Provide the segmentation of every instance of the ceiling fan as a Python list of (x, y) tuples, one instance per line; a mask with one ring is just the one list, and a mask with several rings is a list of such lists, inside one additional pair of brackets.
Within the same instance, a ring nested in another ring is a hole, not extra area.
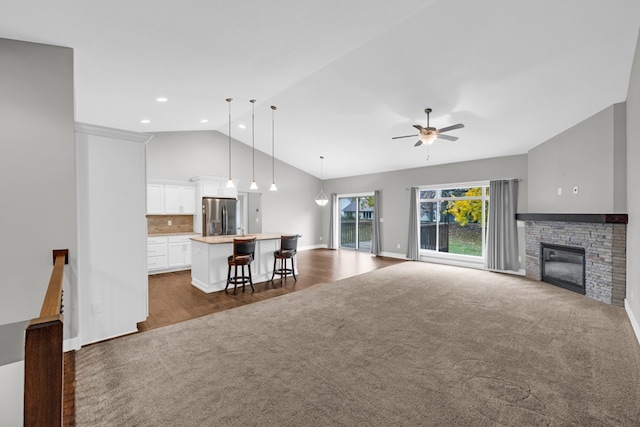
[(439, 138), (451, 141), (457, 141), (458, 137), (443, 135), (442, 133), (457, 129), (463, 128), (465, 126), (461, 123), (438, 129), (434, 127), (430, 127), (429, 116), (432, 111), (432, 108), (426, 108), (425, 112), (427, 115), (427, 126), (426, 128), (419, 125), (412, 125), (421, 132), (415, 135), (411, 135), (392, 137), (392, 139), (396, 139), (419, 136), (419, 140), (415, 144), (416, 147), (424, 144), (430, 145), (434, 142), (436, 138)]

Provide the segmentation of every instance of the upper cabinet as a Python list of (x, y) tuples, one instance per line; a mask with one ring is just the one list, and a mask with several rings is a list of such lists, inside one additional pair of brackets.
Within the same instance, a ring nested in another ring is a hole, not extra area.
[(223, 177), (203, 176), (191, 177), (191, 181), (195, 183), (198, 189), (199, 200), (203, 197), (215, 197), (232, 198), (237, 199), (238, 195), (237, 187), (237, 183), (234, 179), (234, 188), (228, 188), (226, 187), (228, 179)]
[(160, 184), (147, 183), (147, 214), (164, 214), (164, 185)]
[(147, 182), (147, 214), (196, 214), (196, 188), (192, 183)]
[(195, 214), (196, 198), (196, 190), (194, 186), (172, 185), (164, 185), (164, 214)]

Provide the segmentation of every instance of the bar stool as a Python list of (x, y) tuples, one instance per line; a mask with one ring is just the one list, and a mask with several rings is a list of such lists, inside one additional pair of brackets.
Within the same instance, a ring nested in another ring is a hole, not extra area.
[[(280, 279), (285, 278), (288, 274), (292, 274), (295, 280), (297, 281), (295, 270), (294, 258), (297, 252), (297, 247), (298, 235), (282, 235), (280, 249), (274, 251), (274, 258), (273, 271), (271, 280), (272, 282), (276, 274), (280, 274)], [(280, 268), (276, 269), (276, 261), (280, 259)], [(291, 260), (291, 268), (287, 268), (287, 260)]]
[[(251, 262), (253, 261), (255, 252), (256, 238), (254, 237), (249, 239), (233, 239), (233, 254), (228, 257), (228, 270), (227, 283), (225, 289), (225, 293), (230, 283), (234, 284), (234, 296), (236, 293), (237, 284), (242, 284), (242, 290), (245, 291), (245, 284), (249, 283), (253, 292), (255, 289), (252, 282), (251, 267)], [(238, 266), (241, 266), (241, 275), (238, 277)], [(231, 276), (232, 265), (235, 269), (234, 272), (234, 276)], [(248, 275), (245, 275), (245, 266), (248, 266)]]

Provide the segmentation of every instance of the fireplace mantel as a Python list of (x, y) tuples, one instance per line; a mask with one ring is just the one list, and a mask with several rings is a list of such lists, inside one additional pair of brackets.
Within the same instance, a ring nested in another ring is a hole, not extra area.
[(578, 222), (604, 224), (628, 224), (628, 214), (570, 214), (548, 213), (522, 213), (516, 215), (516, 219), (520, 221), (543, 221), (566, 222)]

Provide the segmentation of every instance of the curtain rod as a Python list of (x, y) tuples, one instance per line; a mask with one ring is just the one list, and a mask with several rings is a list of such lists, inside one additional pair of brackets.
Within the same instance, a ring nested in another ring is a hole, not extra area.
[[(450, 189), (448, 188), (453, 188), (455, 187), (450, 187), (451, 184), (422, 184), (418, 185), (413, 185), (409, 187), (405, 187), (405, 191), (407, 191), (414, 187), (420, 188), (423, 187), (432, 187), (441, 185), (442, 186), (446, 186), (445, 188)], [(500, 180), (505, 181), (517, 180), (518, 182), (522, 182), (524, 178), (506, 178)], [(460, 185), (464, 185), (467, 183), (461, 183)], [(488, 182), (492, 181), (493, 180), (488, 180)], [(453, 183), (455, 184), (452, 185), (459, 185), (457, 184)], [(459, 188), (463, 188), (465, 187), (461, 187)]]

